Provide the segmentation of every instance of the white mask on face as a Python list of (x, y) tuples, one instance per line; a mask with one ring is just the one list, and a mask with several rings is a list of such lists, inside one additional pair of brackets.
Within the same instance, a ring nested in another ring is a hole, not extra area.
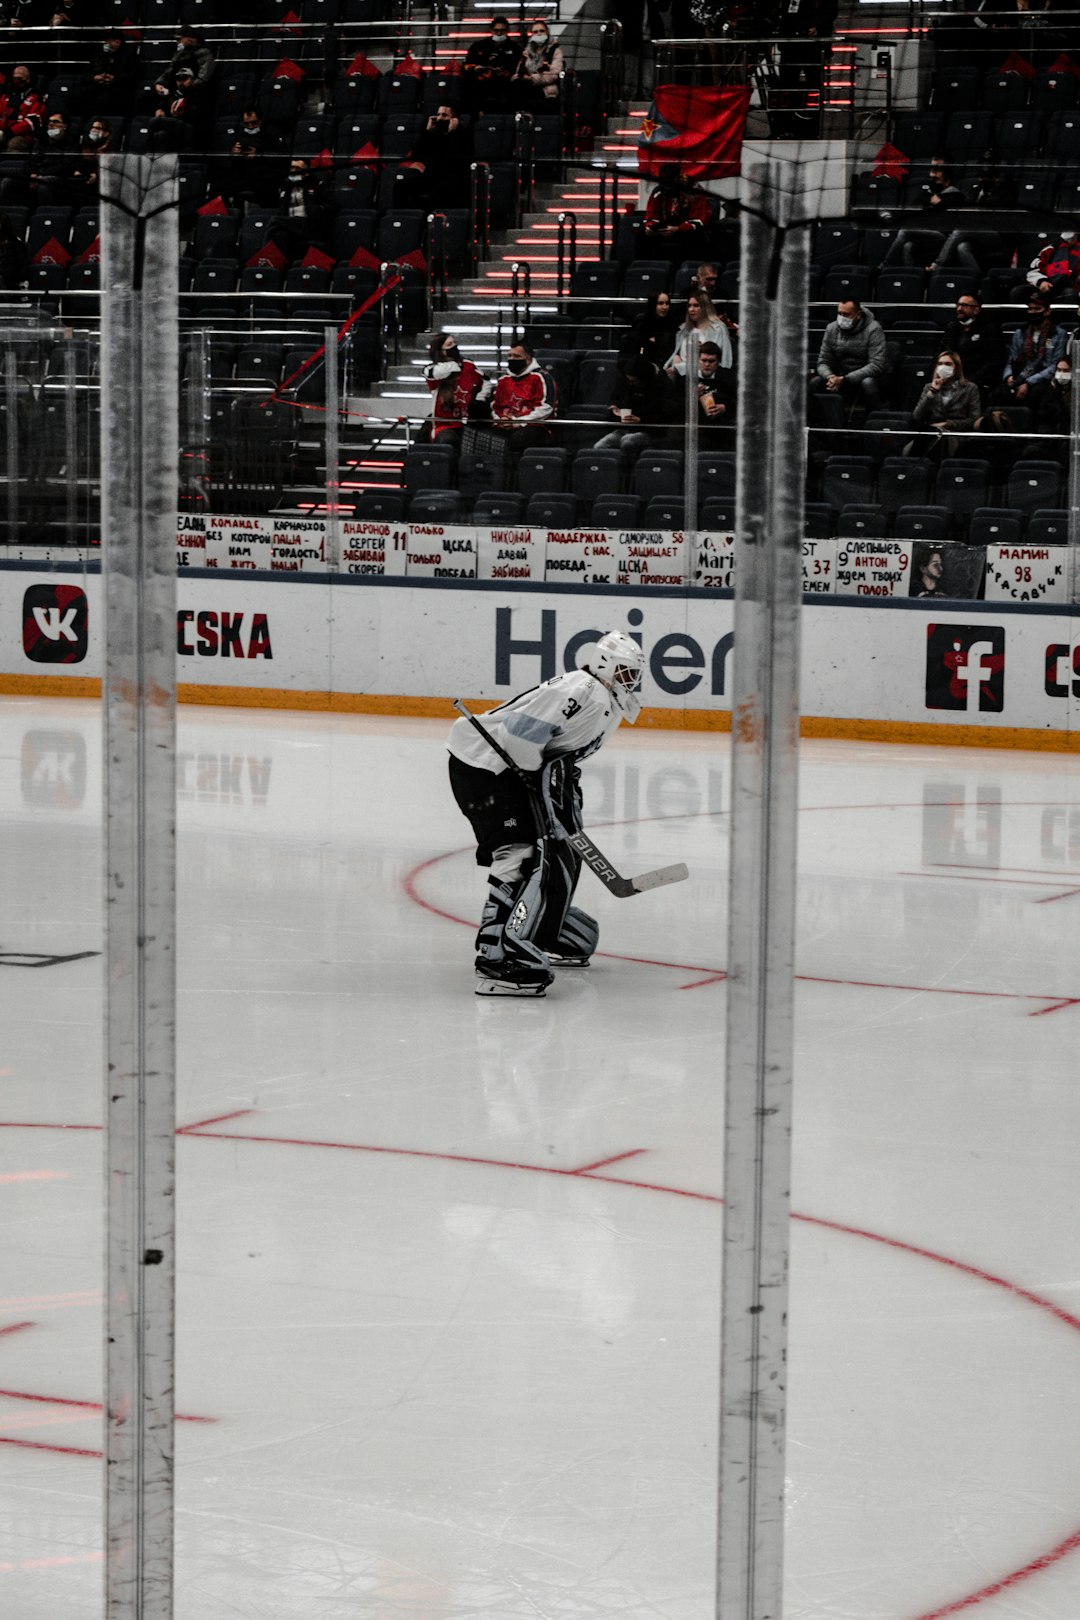
[(838, 315), (836, 319), (837, 326), (842, 330), (847, 330), (853, 327), (855, 323), (854, 318), (846, 315)]
[(1077, 236), (1077, 231), (1063, 231), (1061, 234), (1061, 242), (1072, 242), (1076, 240)]
[(1054, 384), (1061, 387), (1067, 386), (1071, 383), (1072, 377), (1071, 371), (1067, 370), (1065, 371), (1059, 370), (1055, 372), (1053, 380)]
[(943, 381), (949, 381), (955, 374), (955, 369), (952, 365), (946, 364), (941, 364), (936, 367), (936, 376)]

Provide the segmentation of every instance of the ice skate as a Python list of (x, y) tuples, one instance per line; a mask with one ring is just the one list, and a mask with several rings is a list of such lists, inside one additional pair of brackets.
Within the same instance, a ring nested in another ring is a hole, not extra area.
[(504, 963), (497, 966), (477, 966), (475, 994), (479, 996), (524, 997), (535, 998), (544, 996), (548, 987), (555, 979), (551, 972), (532, 966), (513, 966)]

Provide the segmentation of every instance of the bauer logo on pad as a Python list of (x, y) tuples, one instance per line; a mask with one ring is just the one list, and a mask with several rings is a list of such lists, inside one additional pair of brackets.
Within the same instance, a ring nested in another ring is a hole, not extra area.
[(1004, 706), (1005, 652), (1005, 628), (984, 623), (963, 625), (930, 623), (927, 627), (926, 707), (930, 709), (1002, 713)]
[(39, 663), (78, 663), (86, 658), (88, 647), (88, 602), (85, 592), (77, 586), (62, 584), (35, 584), (26, 589), (23, 601), (22, 628), (23, 649), (28, 658)]

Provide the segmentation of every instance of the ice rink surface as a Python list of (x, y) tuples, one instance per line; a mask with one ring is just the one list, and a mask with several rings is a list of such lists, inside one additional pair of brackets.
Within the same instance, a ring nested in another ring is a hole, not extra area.
[[(686, 859), (690, 882), (619, 902), (584, 875), (578, 899), (602, 921), (602, 955), (537, 1003), (474, 998), (470, 944), (484, 884), (445, 779), (445, 723), (184, 709), (179, 764), (179, 1259), (177, 1620), (713, 1620), (728, 769), (726, 737), (625, 731), (585, 768), (587, 827), (625, 873)], [(786, 1620), (1075, 1620), (1080, 1613), (1080, 776), (1074, 759), (1030, 754), (811, 742), (802, 753)], [(0, 1617), (9, 1620), (100, 1620), (101, 1601), (102, 969), (102, 939), (99, 712), (95, 704), (0, 699)]]

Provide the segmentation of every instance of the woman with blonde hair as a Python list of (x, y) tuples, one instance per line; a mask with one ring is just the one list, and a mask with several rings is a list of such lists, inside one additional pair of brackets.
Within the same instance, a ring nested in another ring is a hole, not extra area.
[(686, 369), (685, 357), (687, 344), (692, 336), (697, 336), (699, 346), (706, 341), (716, 343), (720, 351), (720, 367), (726, 369), (733, 365), (733, 354), (730, 331), (706, 293), (700, 291), (689, 295), (686, 318), (678, 332), (674, 351), (665, 363), (665, 370), (670, 377), (684, 376)]
[(912, 413), (916, 427), (930, 430), (935, 437), (925, 434), (908, 446), (905, 453), (951, 455), (956, 453), (960, 443), (953, 435), (972, 431), (981, 411), (981, 395), (977, 384), (966, 379), (961, 358), (955, 351), (942, 351), (937, 356), (933, 375), (923, 389)]

